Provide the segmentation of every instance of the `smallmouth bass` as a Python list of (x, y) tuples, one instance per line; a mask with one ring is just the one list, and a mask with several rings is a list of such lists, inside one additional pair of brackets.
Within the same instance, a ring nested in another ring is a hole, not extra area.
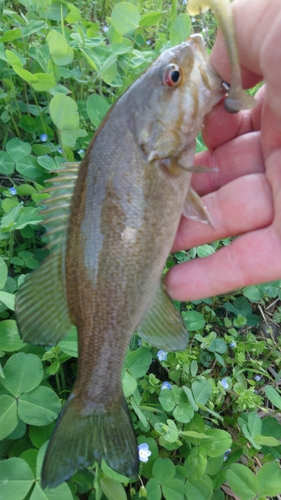
[(70, 477), (77, 469), (89, 466), (104, 459), (110, 467), (127, 477), (137, 478), (139, 465), (136, 441), (130, 417), (122, 391), (121, 372), (129, 341), (135, 330), (150, 344), (168, 351), (185, 349), (188, 335), (181, 317), (166, 293), (161, 280), (161, 273), (173, 242), (182, 213), (208, 220), (204, 207), (190, 187), (195, 141), (205, 115), (224, 95), (221, 78), (216, 74), (209, 63), (201, 36), (195, 34), (185, 42), (164, 52), (113, 106), (98, 129), (79, 167), (71, 166), (61, 171), (47, 190), (53, 196), (46, 202), (45, 222), (52, 252), (40, 268), (26, 278), (17, 295), (16, 312), (20, 334), (25, 341), (38, 344), (57, 344), (67, 333), (73, 324), (77, 327), (79, 348), (78, 373), (73, 390), (63, 409), (48, 446), (42, 470), (42, 487), (54, 487)]

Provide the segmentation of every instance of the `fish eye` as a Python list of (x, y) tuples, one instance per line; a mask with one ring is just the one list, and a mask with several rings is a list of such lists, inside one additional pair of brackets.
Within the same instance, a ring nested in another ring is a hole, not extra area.
[(163, 83), (166, 87), (170, 88), (174, 88), (178, 86), (181, 80), (181, 71), (179, 66), (171, 63), (172, 64), (168, 64), (164, 70), (163, 75)]

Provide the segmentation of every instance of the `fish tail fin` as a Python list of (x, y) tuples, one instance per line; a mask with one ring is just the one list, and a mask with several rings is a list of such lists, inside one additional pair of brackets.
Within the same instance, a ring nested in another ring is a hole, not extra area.
[(137, 445), (130, 415), (123, 395), (119, 405), (115, 406), (113, 410), (97, 414), (97, 410), (92, 411), (90, 402), (86, 408), (78, 397), (72, 394), (64, 407), (50, 440), (43, 463), (41, 480), (42, 488), (48, 487), (53, 488), (71, 477), (76, 469), (82, 469), (104, 459), (109, 466), (117, 472), (129, 478), (137, 479), (139, 466)]

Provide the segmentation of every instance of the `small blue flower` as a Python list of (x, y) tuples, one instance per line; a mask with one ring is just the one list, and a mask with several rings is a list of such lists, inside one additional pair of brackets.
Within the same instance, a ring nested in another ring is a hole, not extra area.
[(232, 450), (230, 449), (228, 449), (224, 454), (224, 460), (225, 462), (228, 458), (229, 453), (230, 454)]
[(172, 386), (169, 382), (165, 381), (161, 386), (161, 390), (166, 390), (164, 389), (171, 390)]
[(234, 349), (236, 346), (236, 342), (234, 341), (232, 341), (229, 345), (230, 348)]
[(142, 345), (142, 340), (140, 339), (139, 338), (137, 342), (139, 347)]
[(81, 149), (78, 150), (78, 154), (81, 156), (83, 156), (85, 152), (85, 150), (81, 148)]
[(63, 153), (62, 148), (59, 148), (57, 149), (58, 153), (62, 154)]
[(17, 193), (17, 191), (15, 187), (11, 187), (10, 189), (9, 187), (9, 191), (12, 195), (16, 195)]
[(224, 389), (228, 389), (229, 387), (229, 385), (226, 379), (227, 378), (223, 378), (221, 381), (221, 385), (222, 385)]
[(260, 381), (262, 377), (259, 375), (255, 375), (254, 379), (258, 382)]
[(48, 139), (47, 133), (46, 135), (45, 133), (40, 135), (40, 139), (42, 142), (46, 142)]
[(157, 356), (160, 362), (161, 361), (165, 361), (167, 358), (167, 352), (163, 351), (165, 350), (160, 350), (157, 352)]
[(143, 443), (139, 445), (138, 444), (139, 460), (146, 463), (148, 460), (151, 454), (151, 452), (147, 443)]

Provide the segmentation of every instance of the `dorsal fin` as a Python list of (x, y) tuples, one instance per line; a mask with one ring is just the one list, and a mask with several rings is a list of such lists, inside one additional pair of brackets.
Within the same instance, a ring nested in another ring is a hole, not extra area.
[(47, 230), (46, 235), (50, 241), (47, 246), (52, 252), (62, 244), (62, 240), (64, 240), (70, 209), (73, 192), (77, 180), (80, 163), (68, 163), (66, 168), (51, 171), (51, 173), (59, 174), (47, 181), (53, 185), (49, 188), (45, 188), (43, 192), (50, 194), (50, 197), (41, 202), (48, 207), (40, 211), (44, 218), (42, 224)]
[(66, 298), (64, 267), (64, 254), (67, 225), (74, 188), (78, 174), (78, 164), (71, 164), (67, 168), (57, 170), (52, 173), (60, 174), (51, 179), (52, 187), (47, 188), (43, 191), (50, 194), (50, 197), (42, 202), (48, 207), (41, 211), (44, 217), (42, 224), (46, 227), (49, 241), (48, 247), (51, 251), (50, 255), (46, 258), (42, 265), (28, 276), (20, 287), (16, 297), (16, 314), (19, 331), (23, 340), (36, 344), (50, 345), (57, 344), (68, 332), (72, 325), (69, 315)]

